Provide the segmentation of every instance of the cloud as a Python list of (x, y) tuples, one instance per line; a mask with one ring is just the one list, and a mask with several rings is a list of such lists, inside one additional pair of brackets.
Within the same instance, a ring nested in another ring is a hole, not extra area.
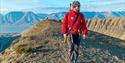
[[(125, 1), (122, 0), (120, 0), (119, 1), (117, 0), (118, 1), (108, 0), (109, 1), (105, 0), (105, 2), (102, 2), (102, 0), (99, 1), (98, 0), (95, 1), (95, 0), (88, 3), (85, 3), (85, 4), (84, 3), (82, 7), (84, 11), (90, 11), (91, 10), (91, 11), (125, 11)], [(103, 1), (104, 1), (104, 0)]]
[[(29, 9), (30, 11), (34, 11), (34, 9), (37, 10), (39, 10), (40, 13), (39, 7), (40, 8), (48, 8), (48, 7), (52, 9), (46, 10), (45, 10), (46, 12), (52, 10), (56, 8), (69, 7), (69, 4), (73, 1), (75, 0), (0, 0), (0, 4), (1, 8), (0, 6), (0, 11), (6, 11), (4, 12), (9, 11), (13, 11), (17, 10), (24, 11), (24, 9)], [(119, 11), (117, 10), (122, 11), (120, 10), (125, 11), (125, 0), (79, 0), (81, 3), (81, 11)], [(64, 10), (62, 9), (58, 10), (60, 9), (57, 10), (59, 11)], [(65, 8), (63, 9), (65, 10)]]

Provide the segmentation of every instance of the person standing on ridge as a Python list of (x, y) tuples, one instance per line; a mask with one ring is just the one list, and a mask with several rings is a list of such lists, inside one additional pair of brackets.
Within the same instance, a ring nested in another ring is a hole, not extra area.
[(81, 13), (80, 12), (80, 2), (78, 1), (74, 1), (74, 2), (70, 4), (72, 8), (71, 8), (69, 12), (66, 12), (66, 13), (63, 20), (62, 29), (63, 34), (64, 38), (64, 43), (65, 43), (69, 42), (66, 40), (69, 39), (70, 45), (70, 59), (71, 63), (77, 63), (78, 55), (79, 48), (80, 42), (80, 37), (81, 35), (84, 39), (87, 38), (88, 34), (88, 28), (87, 30), (85, 19), (83, 14)]

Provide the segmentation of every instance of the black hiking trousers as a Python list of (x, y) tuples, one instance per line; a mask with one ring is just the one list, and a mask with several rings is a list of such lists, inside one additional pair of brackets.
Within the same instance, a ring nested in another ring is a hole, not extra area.
[(79, 51), (80, 39), (80, 38), (79, 34), (73, 35), (75, 34), (70, 34), (69, 40), (70, 42), (70, 57), (71, 63), (77, 63), (78, 59)]

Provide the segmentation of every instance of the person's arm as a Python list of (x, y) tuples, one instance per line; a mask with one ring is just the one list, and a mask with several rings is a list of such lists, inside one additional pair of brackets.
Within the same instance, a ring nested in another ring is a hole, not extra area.
[(67, 33), (68, 21), (68, 13), (69, 15), (68, 11), (64, 17), (62, 26), (62, 30), (64, 38), (64, 42), (68, 41), (67, 40)]
[(88, 30), (86, 24), (84, 15), (82, 13), (82, 34), (84, 38), (87, 38), (88, 34)]

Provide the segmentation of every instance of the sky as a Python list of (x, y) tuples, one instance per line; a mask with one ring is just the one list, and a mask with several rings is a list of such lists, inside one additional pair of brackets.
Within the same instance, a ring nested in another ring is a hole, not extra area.
[[(70, 3), (74, 1), (75, 0), (0, 0), (0, 13), (5, 13), (13, 11), (32, 11), (38, 13), (48, 13), (59, 12), (68, 11), (70, 7)], [(81, 5), (80, 11), (84, 11), (82, 12), (87, 11), (125, 11), (125, 0), (76, 0), (78, 1), (82, 4)]]

